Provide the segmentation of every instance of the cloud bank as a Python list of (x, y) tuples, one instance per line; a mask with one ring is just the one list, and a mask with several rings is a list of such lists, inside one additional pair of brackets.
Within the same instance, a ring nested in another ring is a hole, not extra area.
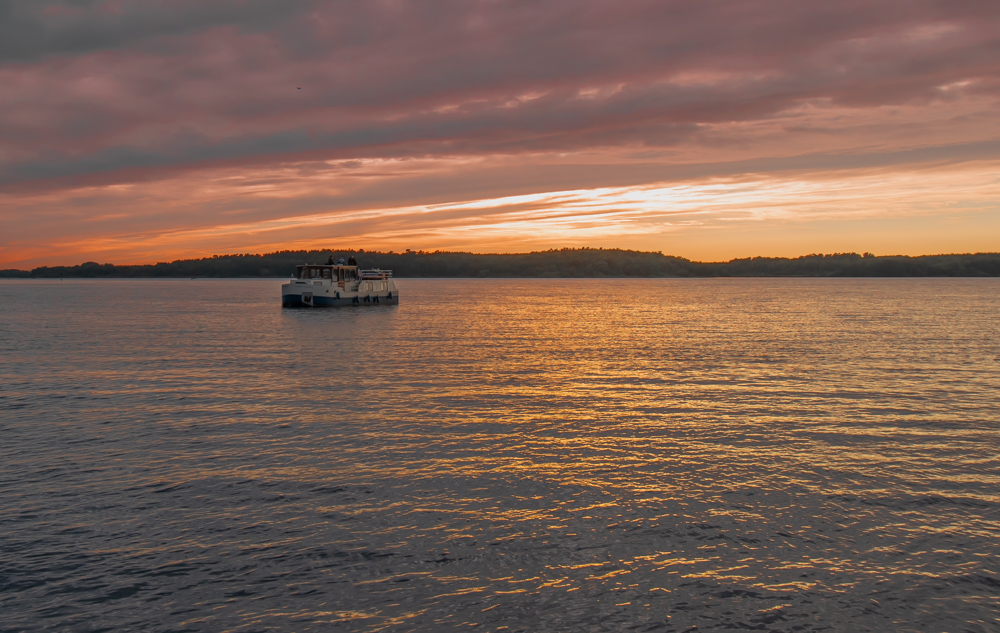
[[(76, 1), (0, 0), (0, 261), (35, 261), (72, 231), (74, 253), (89, 253), (87, 244), (125, 243), (135, 231), (151, 236), (125, 256), (146, 259), (181, 251), (168, 235), (327, 213), (383, 213), (398, 218), (391, 231), (363, 231), (354, 236), (390, 244), (409, 234), (415, 248), (445, 246), (440, 233), (406, 230), (423, 216), (398, 210), (546, 193), (557, 210), (561, 192), (632, 186), (635, 191), (659, 190), (685, 180), (694, 187), (721, 178), (765, 183), (866, 178), (859, 170), (911, 175), (934, 165), (977, 173), (1000, 155), (1000, 6), (987, 1), (956, 0), (810, 2), (801, 0), (603, 1), (304, 1), (82, 0)], [(584, 241), (610, 246), (636, 243), (612, 221), (545, 231), (549, 244), (530, 238), (532, 213), (545, 224), (542, 208), (517, 219), (525, 238), (496, 234), (454, 217), (453, 232), (468, 235), (463, 247), (481, 250)], [(987, 182), (958, 200), (988, 223), (995, 219), (997, 200)], [(705, 224), (644, 230), (663, 235), (646, 246), (675, 252), (677, 231), (691, 233)], [(339, 238), (333, 223), (284, 237), (313, 244)], [(656, 196), (629, 212), (658, 217), (669, 211), (670, 201)], [(811, 219), (805, 194), (797, 212), (772, 225)], [(200, 242), (207, 249), (239, 244)], [(262, 184), (248, 190), (247, 177)]]

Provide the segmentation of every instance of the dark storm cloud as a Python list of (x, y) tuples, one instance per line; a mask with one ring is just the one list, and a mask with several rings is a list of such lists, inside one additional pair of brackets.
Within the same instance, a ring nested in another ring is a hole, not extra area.
[(338, 2), (96, 0), (58, 3), (0, 0), (0, 76), (7, 94), (0, 94), (0, 184), (65, 178), (67, 183), (106, 182), (219, 163), (249, 164), (314, 159), (577, 151), (616, 146), (663, 147), (702, 140), (717, 124), (762, 122), (805, 103), (854, 108), (930, 103), (996, 94), (995, 78), (1000, 72), (1000, 11), (995, 3), (969, 0), (845, 1), (835, 3), (774, 0), (511, 2), (469, 0)]
[(179, 35), (202, 29), (226, 25), (235, 25), (253, 28), (265, 28), (297, 11), (295, 3), (266, 0), (179, 0), (140, 2), (97, 0), (66, 0), (59, 2), (40, 0), (0, 0), (0, 62), (28, 61), (47, 56), (84, 53), (121, 47), (162, 36)]

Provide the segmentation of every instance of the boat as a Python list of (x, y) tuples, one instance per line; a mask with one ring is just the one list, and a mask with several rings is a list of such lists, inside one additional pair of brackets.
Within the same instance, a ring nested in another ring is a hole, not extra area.
[(390, 270), (372, 269), (361, 269), (356, 265), (329, 264), (325, 265), (300, 265), (296, 267), (296, 274), (293, 279), (282, 285), (282, 307), (323, 307), (365, 305), (391, 305), (398, 304), (399, 296)]

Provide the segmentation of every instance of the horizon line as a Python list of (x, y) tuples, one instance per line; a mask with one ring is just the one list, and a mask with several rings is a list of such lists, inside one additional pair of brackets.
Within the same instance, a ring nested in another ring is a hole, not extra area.
[(102, 266), (127, 267), (140, 267), (228, 258), (263, 257), (284, 254), (304, 253), (302, 254), (327, 253), (334, 255), (363, 254), (404, 256), (412, 255), (526, 256), (538, 254), (564, 252), (616, 252), (654, 255), (686, 261), (695, 264), (723, 264), (761, 259), (780, 260), (796, 260), (809, 258), (844, 257), (853, 256), (865, 259), (887, 259), (891, 258), (906, 259), (915, 259), (931, 257), (961, 257), (995, 255), (1000, 256), (1000, 251), (985, 251), (957, 253), (932, 253), (916, 255), (895, 254), (879, 255), (869, 252), (859, 253), (852, 251), (825, 253), (820, 252), (794, 256), (782, 256), (760, 255), (741, 257), (718, 261), (699, 261), (680, 256), (667, 254), (662, 251), (646, 251), (637, 249), (593, 247), (565, 247), (523, 252), (486, 252), (406, 249), (402, 251), (369, 249), (332, 249), (328, 248), (279, 250), (261, 253), (235, 253), (213, 254), (198, 257), (140, 263), (122, 263), (87, 261), (76, 264), (62, 265), (40, 265), (28, 269), (18, 268), (2, 268), (0, 272), (18, 272), (29, 273), (35, 270), (59, 268), (75, 268), (91, 264)]

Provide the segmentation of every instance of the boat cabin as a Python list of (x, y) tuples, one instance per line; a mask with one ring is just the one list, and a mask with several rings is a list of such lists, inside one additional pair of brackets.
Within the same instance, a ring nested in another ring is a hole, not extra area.
[(359, 274), (357, 266), (337, 265), (300, 265), (296, 267), (297, 273), (296, 278), (302, 280), (311, 280), (351, 281), (359, 279)]

